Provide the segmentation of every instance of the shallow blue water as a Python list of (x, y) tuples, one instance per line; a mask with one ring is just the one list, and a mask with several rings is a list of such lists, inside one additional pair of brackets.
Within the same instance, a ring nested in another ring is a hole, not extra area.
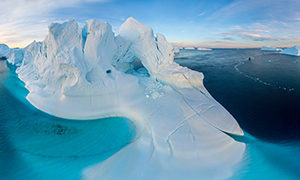
[[(300, 58), (278, 54), (273, 52), (263, 52), (258, 49), (215, 49), (211, 51), (182, 50), (180, 54), (176, 56), (175, 61), (182, 65), (204, 73), (204, 82), (205, 86), (215, 99), (219, 101), (236, 119), (247, 134), (243, 137), (232, 137), (246, 144), (246, 150), (242, 162), (235, 167), (235, 173), (231, 179), (300, 179), (300, 113), (299, 108), (300, 104)], [(7, 68), (5, 60), (0, 62), (0, 179), (79, 179), (84, 169), (109, 157), (132, 141), (136, 134), (134, 125), (129, 119), (121, 118), (111, 118), (88, 121), (73, 121), (53, 117), (37, 110), (28, 103), (25, 98), (28, 92), (15, 73)], [(249, 56), (253, 59), (248, 61)]]
[(25, 98), (28, 93), (23, 84), (17, 77), (15, 73), (4, 68), (6, 65), (6, 61), (0, 61), (0, 102), (1, 106), (0, 113), (0, 179), (28, 179), (32, 180), (37, 179), (80, 179), (82, 171), (89, 166), (102, 161), (109, 157), (121, 149), (133, 140), (136, 134), (135, 125), (128, 119), (120, 117), (118, 118), (110, 118), (95, 120), (78, 121), (62, 119), (51, 116), (37, 110), (28, 103)]

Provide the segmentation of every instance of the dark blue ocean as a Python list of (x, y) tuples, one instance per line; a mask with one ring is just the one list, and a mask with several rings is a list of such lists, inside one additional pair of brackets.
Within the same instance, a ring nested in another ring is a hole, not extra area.
[[(283, 179), (292, 180), (300, 179), (300, 58), (279, 54), (275, 52), (264, 52), (259, 49), (214, 49), (210, 51), (182, 50), (175, 57), (176, 62), (193, 70), (204, 72), (204, 85), (214, 98), (224, 106), (235, 118), (245, 132), (245, 137), (232, 137), (235, 139), (246, 144), (246, 150), (242, 162), (235, 167), (235, 173), (231, 179)], [(134, 124), (127, 118), (110, 118), (98, 120), (76, 121), (62, 119), (51, 116), (37, 110), (28, 103), (25, 98), (28, 92), (22, 83), (14, 72), (14, 67), (7, 67), (6, 61), (0, 61), (0, 179), (80, 179), (84, 168), (100, 162), (109, 157), (132, 141), (136, 134)], [(247, 60), (251, 56), (251, 61)]]

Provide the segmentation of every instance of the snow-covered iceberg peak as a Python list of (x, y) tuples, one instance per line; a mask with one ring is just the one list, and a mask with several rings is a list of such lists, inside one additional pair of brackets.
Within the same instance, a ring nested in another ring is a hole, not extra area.
[(300, 46), (292, 46), (294, 47), (287, 48), (281, 51), (280, 53), (283, 54), (295, 56), (300, 56)]
[(282, 49), (270, 46), (262, 46), (261, 50), (264, 51), (281, 51)]
[[(113, 55), (116, 49), (116, 45), (114, 41), (114, 34), (111, 27), (108, 23), (103, 23), (93, 20), (88, 20), (83, 28), (79, 28), (77, 22), (73, 20), (70, 20), (62, 24), (54, 23), (49, 26), (49, 33), (42, 43), (34, 42), (25, 48), (24, 53), (24, 58), (22, 66), (18, 69), (19, 77), (24, 80), (31, 91), (40, 90), (37, 86), (42, 88), (44, 92), (54, 93), (53, 92), (71, 95), (95, 95), (117, 91), (138, 82), (135, 77), (130, 78), (120, 74), (120, 72), (116, 71), (111, 64)], [(13, 62), (13, 57), (9, 60)], [(119, 86), (120, 82), (124, 86)], [(13, 52), (16, 54), (17, 50)]]
[(125, 23), (120, 26), (119, 35), (115, 37), (110, 24), (92, 20), (87, 21), (81, 29), (74, 20), (60, 24), (54, 23), (49, 26), (49, 33), (43, 42), (34, 42), (25, 48), (21, 50), (20, 56), (11, 56), (9, 62), (17, 62), (19, 78), (24, 81), (29, 92), (27, 98), (29, 102), (37, 108), (52, 115), (64, 118), (81, 120), (120, 116), (131, 119), (136, 127), (136, 137), (134, 141), (105, 161), (87, 168), (83, 173), (84, 179), (196, 179), (200, 177), (204, 179), (223, 179), (231, 176), (235, 165), (242, 159), (245, 148), (245, 144), (236, 141), (227, 134), (243, 135), (243, 132), (233, 117), (208, 93), (203, 84), (203, 74), (178, 65), (174, 61), (174, 50), (172, 45), (167, 42), (165, 37), (158, 33), (155, 37), (151, 28), (132, 18), (128, 18)]
[(120, 63), (125, 62), (131, 62), (132, 58), (136, 58), (140, 59), (142, 63), (151, 75), (156, 74), (159, 65), (164, 64), (172, 63), (174, 58), (174, 51), (173, 46), (166, 41), (165, 37), (161, 34), (157, 33), (156, 37), (154, 37), (153, 30), (149, 27), (143, 24), (131, 17), (122, 24), (119, 30), (119, 35), (129, 42), (127, 47), (123, 46), (123, 52), (119, 58), (117, 58)]

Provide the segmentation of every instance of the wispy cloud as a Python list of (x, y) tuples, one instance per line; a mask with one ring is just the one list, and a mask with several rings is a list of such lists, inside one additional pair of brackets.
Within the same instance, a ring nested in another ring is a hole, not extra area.
[(204, 12), (197, 15), (198, 16), (202, 16), (206, 13)]
[(10, 47), (14, 47), (19, 46), (23, 47), (27, 45), (34, 40), (38, 40), (39, 41), (43, 39), (47, 33), (47, 26), (52, 22), (58, 21), (62, 19), (60, 19), (51, 13), (55, 10), (62, 8), (79, 6), (81, 3), (90, 2), (106, 2), (109, 0), (70, 0), (66, 1), (56, 0), (13, 0), (15, 1), (7, 0), (1, 0), (0, 27), (0, 43), (4, 43), (9, 45)]
[(246, 28), (243, 28), (238, 26), (234, 26), (234, 27), (228, 29), (231, 31), (220, 33), (227, 36), (237, 37), (242, 39), (246, 39), (254, 41), (278, 41), (278, 39), (273, 37), (269, 35), (268, 34), (269, 30), (259, 29), (253, 28), (253, 26), (250, 26)]

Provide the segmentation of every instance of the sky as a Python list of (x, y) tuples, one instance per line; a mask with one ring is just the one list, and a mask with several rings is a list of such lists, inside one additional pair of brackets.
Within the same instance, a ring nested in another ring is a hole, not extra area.
[(296, 45), (300, 45), (300, 0), (70, 0), (66, 1), (62, 0), (0, 0), (0, 44), (4, 43), (13, 48), (18, 47), (23, 48), (35, 40), (42, 41), (48, 33), (48, 25), (55, 22), (62, 23), (70, 19), (74, 19), (78, 22), (79, 26), (83, 26), (86, 20), (94, 19), (111, 24), (115, 33), (118, 34), (118, 30), (120, 26), (127, 18), (132, 17), (136, 19), (144, 24), (153, 28), (154, 33), (160, 33), (166, 36), (167, 41), (177, 46), (185, 46), (220, 48), (234, 48), (257, 47), (268, 45), (279, 47), (288, 47)]

